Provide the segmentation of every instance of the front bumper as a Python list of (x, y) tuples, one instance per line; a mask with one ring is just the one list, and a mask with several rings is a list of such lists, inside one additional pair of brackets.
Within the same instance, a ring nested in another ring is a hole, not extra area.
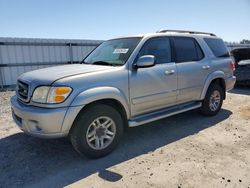
[(232, 89), (233, 89), (234, 86), (236, 82), (236, 77), (234, 76), (231, 77), (226, 79), (225, 82), (226, 87), (226, 91), (228, 91)]
[(75, 107), (49, 108), (44, 108), (26, 105), (19, 101), (15, 95), (11, 99), (12, 116), (14, 120), (17, 125), (22, 131), (26, 133), (37, 137), (48, 138), (55, 138), (67, 136), (68, 133), (78, 112), (80, 111), (81, 107)]

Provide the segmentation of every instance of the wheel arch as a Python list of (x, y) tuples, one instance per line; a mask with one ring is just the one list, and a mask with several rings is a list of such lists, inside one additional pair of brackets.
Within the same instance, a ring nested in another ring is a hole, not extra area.
[(103, 103), (105, 102), (111, 105), (117, 104), (117, 105), (123, 109), (125, 116), (126, 114), (126, 118), (130, 118), (130, 113), (128, 101), (124, 94), (119, 89), (112, 87), (96, 87), (84, 91), (82, 92), (76, 97), (75, 98), (71, 104), (71, 106), (77, 106), (81, 105), (84, 106), (83, 108), (90, 105), (90, 104), (97, 103)]
[(126, 122), (127, 124), (128, 115), (127, 117), (126, 111), (124, 107), (121, 103), (121, 102), (115, 99), (111, 98), (106, 98), (98, 100), (97, 100), (90, 103), (83, 107), (81, 111), (77, 114), (83, 113), (81, 112), (87, 109), (92, 106), (100, 104), (104, 104), (112, 107), (117, 110), (120, 114), (125, 124)]
[[(79, 114), (83, 113), (83, 111), (87, 109), (93, 105), (100, 104), (105, 104), (111, 106), (117, 110), (121, 115), (124, 122), (125, 128), (127, 124), (127, 120), (128, 120), (130, 116), (130, 113), (129, 106), (124, 94), (122, 94), (122, 92), (116, 88), (110, 87), (99, 87), (97, 88), (93, 88), (86, 90), (82, 92), (76, 97), (75, 98), (71, 104), (71, 107), (75, 107), (79, 110), (73, 112), (74, 113), (74, 118), (70, 117), (70, 122), (64, 123), (62, 129), (62, 130), (67, 131), (68, 129), (69, 133), (72, 128), (74, 123), (77, 119), (79, 115)], [(73, 115), (72, 112), (69, 112), (69, 116)]]
[(215, 83), (219, 85), (219, 87), (220, 85), (223, 91), (223, 99), (227, 98), (226, 97), (226, 89), (225, 76), (224, 72), (220, 71), (216, 71), (214, 72), (207, 77), (205, 84), (202, 91), (201, 97), (200, 97), (202, 101), (205, 98), (207, 91), (210, 85)]

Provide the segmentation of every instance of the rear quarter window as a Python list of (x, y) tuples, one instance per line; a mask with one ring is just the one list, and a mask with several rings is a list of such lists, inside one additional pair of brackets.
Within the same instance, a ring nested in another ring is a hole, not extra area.
[(225, 45), (223, 41), (224, 40), (213, 38), (204, 38), (205, 43), (206, 42), (208, 46), (216, 57), (230, 57), (229, 53), (226, 46)]

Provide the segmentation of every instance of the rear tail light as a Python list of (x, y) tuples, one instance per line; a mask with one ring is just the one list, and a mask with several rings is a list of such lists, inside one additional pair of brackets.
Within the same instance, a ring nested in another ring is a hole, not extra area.
[(232, 60), (231, 60), (230, 65), (230, 69), (233, 73), (235, 70), (235, 62)]

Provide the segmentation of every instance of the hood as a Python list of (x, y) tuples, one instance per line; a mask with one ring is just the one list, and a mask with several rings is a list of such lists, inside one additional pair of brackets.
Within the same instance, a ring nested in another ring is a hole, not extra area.
[(94, 65), (78, 64), (74, 64), (72, 65), (68, 65), (58, 66), (47, 68), (31, 71), (23, 74), (18, 78), (21, 80), (25, 82), (38, 84), (41, 85), (51, 85), (54, 81), (71, 76), (82, 74), (97, 72), (99, 72), (105, 70), (111, 69), (114, 67), (108, 66)]

